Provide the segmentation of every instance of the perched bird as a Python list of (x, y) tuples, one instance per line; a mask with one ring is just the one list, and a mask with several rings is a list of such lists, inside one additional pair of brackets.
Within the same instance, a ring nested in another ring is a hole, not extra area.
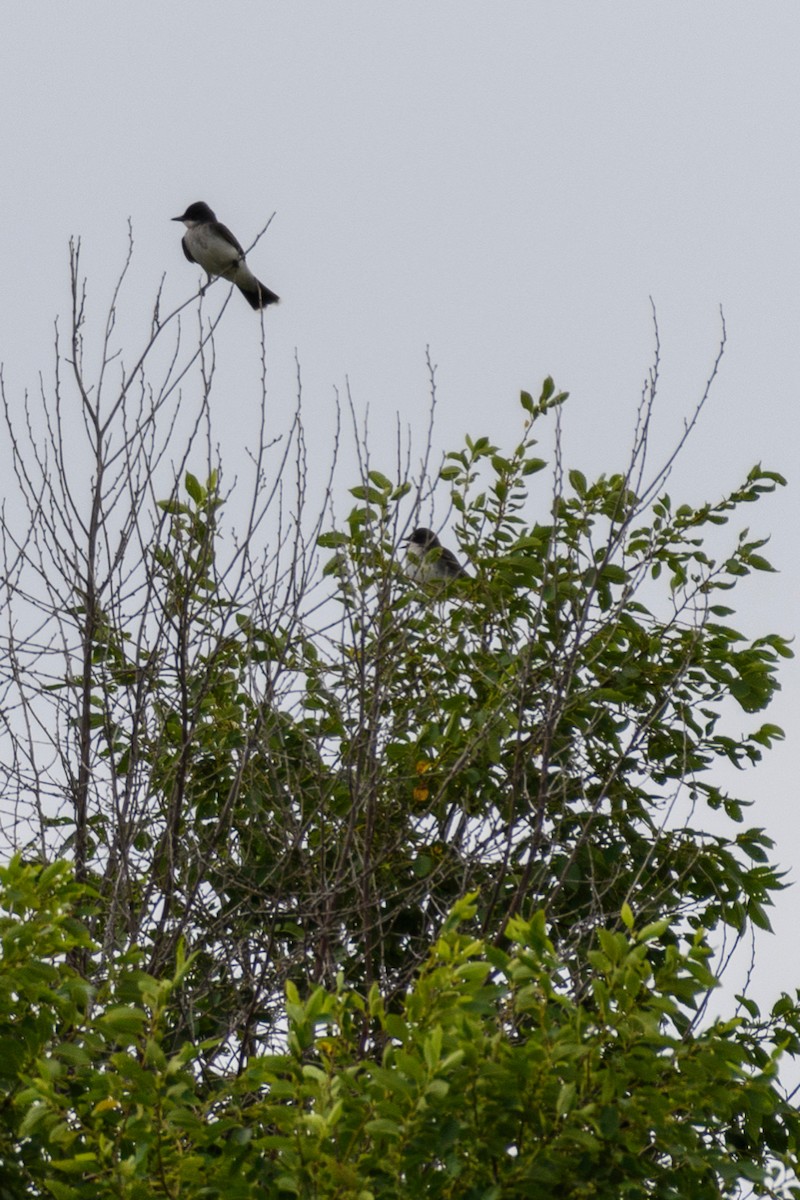
[(182, 247), (186, 258), (202, 267), (210, 276), (217, 275), (222, 276), (238, 287), (253, 309), (260, 309), (271, 303), (278, 303), (279, 297), (259, 281), (251, 272), (246, 264), (244, 250), (236, 238), (224, 224), (217, 222), (215, 214), (205, 202), (197, 202), (190, 205), (182, 215), (171, 219), (182, 222), (188, 229), (182, 240)]
[(412, 532), (406, 540), (406, 551), (408, 562), (408, 575), (419, 582), (443, 582), (470, 577), (451, 550), (443, 546), (434, 532), (424, 527), (419, 527)]

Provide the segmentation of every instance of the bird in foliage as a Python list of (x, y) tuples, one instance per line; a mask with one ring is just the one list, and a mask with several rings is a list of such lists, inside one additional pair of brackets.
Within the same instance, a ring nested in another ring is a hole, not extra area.
[(432, 530), (422, 527), (417, 527), (406, 540), (406, 551), (409, 577), (420, 582), (446, 582), (469, 577), (468, 573), (460, 563), (452, 551), (443, 546), (436, 534)]

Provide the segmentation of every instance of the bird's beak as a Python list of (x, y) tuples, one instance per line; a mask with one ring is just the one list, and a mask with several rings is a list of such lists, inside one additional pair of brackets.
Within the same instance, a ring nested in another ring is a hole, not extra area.
[(182, 221), (184, 217), (180, 216), (177, 216), (179, 217), (174, 217), (170, 219), (173, 221)]

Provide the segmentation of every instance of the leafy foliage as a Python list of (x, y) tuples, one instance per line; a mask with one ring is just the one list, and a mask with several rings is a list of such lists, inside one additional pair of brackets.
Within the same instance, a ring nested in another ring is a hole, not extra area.
[(741, 823), (746, 803), (719, 790), (717, 763), (752, 764), (782, 731), (765, 722), (736, 737), (723, 728), (724, 702), (732, 698), (747, 715), (764, 710), (776, 688), (776, 662), (791, 651), (778, 635), (749, 640), (725, 622), (732, 610), (715, 596), (768, 564), (746, 531), (714, 562), (704, 534), (783, 481), (758, 467), (730, 497), (696, 508), (634, 494), (630, 472), (589, 482), (576, 470), (553, 497), (550, 521), (528, 521), (529, 482), (544, 466), (534, 432), (565, 400), (548, 379), (537, 402), (523, 392), (524, 438), (509, 455), (482, 437), (449, 455), (442, 471), (459, 518), (457, 534), (474, 576), (444, 590), (410, 584), (395, 559), (396, 524), (408, 487), (370, 468), (343, 530), (320, 536), (334, 590), (321, 631), (273, 592), (227, 594), (229, 566), (219, 561), (222, 502), (216, 473), (204, 484), (187, 474), (185, 499), (164, 500), (159, 535), (147, 549), (148, 604), (130, 629), (124, 608), (96, 609), (84, 630), (86, 672), (74, 681), (90, 705), (81, 761), (90, 761), (91, 802), (75, 805), (73, 845), (85, 847), (80, 871), (102, 898), (90, 928), (102, 946), (141, 946), (156, 975), (171, 963), (181, 938), (195, 954), (175, 1034), (202, 1039), (227, 1033), (241, 1064), (274, 1025), (286, 980), (345, 978), (351, 986), (403, 993), (455, 900), (471, 888), (480, 894), (475, 928), (496, 943), (510, 918), (545, 909), (560, 952), (584, 961), (598, 927), (612, 926), (626, 902), (647, 921), (673, 914), (676, 937), (728, 926), (740, 936), (751, 922), (764, 928), (780, 876), (769, 861), (770, 839), (757, 827), (708, 835), (696, 820), (698, 800)]
[[(775, 1068), (782, 1049), (797, 1053), (800, 1018), (787, 996), (764, 1022), (756, 1013), (689, 1031), (682, 1013), (714, 984), (701, 936), (680, 952), (664, 921), (637, 929), (628, 909), (623, 932), (600, 932), (582, 997), (573, 994), (569, 968), (546, 935), (543, 915), (509, 922), (507, 949), (499, 950), (461, 931), (477, 914), (471, 900), (459, 902), (399, 1009), (389, 1010), (375, 985), (366, 999), (339, 983), (332, 992), (318, 987), (304, 1000), (288, 985), (286, 1053), (253, 1057), (240, 1077), (207, 1075), (202, 1068), (202, 1047), (185, 1042), (177, 1053), (165, 1048), (168, 1010), (190, 965), (179, 952), (175, 975), (157, 980), (128, 962), (87, 1001), (86, 985), (66, 961), (71, 947), (86, 945), (86, 932), (68, 913), (81, 894), (61, 867), (48, 877), (16, 860), (2, 875), (3, 941), (2, 985), (11, 1044), (25, 1045), (4, 1068), (9, 1094), (3, 1110), (5, 1195), (53, 1195), (62, 1200), (190, 1196), (253, 1198), (269, 1195), (398, 1199), (404, 1196), (497, 1198), (733, 1196), (744, 1179), (761, 1194), (782, 1195), (781, 1168), (796, 1163), (800, 1118), (776, 1086)], [(38, 1017), (42, 1009), (58, 1018), (45, 1029)], [(364, 1056), (364, 1028), (370, 1029), (373, 1051)]]
[[(766, 832), (745, 822), (747, 799), (722, 789), (730, 769), (752, 766), (783, 732), (764, 718), (788, 644), (777, 634), (749, 638), (732, 625), (731, 593), (753, 572), (771, 571), (761, 539), (727, 524), (784, 480), (759, 466), (729, 496), (697, 505), (675, 503), (665, 487), (673, 459), (648, 475), (648, 438), (657, 371), (645, 392), (628, 467), (593, 480), (562, 463), (559, 414), (567, 396), (546, 379), (538, 398), (521, 393), (521, 439), (509, 451), (480, 435), (447, 455), (436, 480), (378, 471), (360, 442), (361, 477), (343, 523), (324, 505), (305, 532), (305, 451), (299, 411), (286, 446), (264, 442), (264, 414), (243, 531), (231, 527), (218, 469), (199, 479), (187, 462), (208, 410), (214, 324), (200, 336), (203, 402), (175, 483), (156, 493), (153, 475), (172, 444), (156, 419), (187, 369), (170, 362), (162, 388), (134, 408), (130, 390), (152, 345), (111, 402), (82, 376), (83, 299), (75, 274), (72, 362), (92, 467), (73, 478), (63, 442), (61, 380), (42, 452), (26, 412), (27, 452), (6, 405), (16, 480), (27, 508), (22, 533), (4, 515), (3, 773), (9, 847), (37, 855), (37, 866), (15, 857), (2, 873), (2, 1142), (5, 1197), (254, 1196), (626, 1197), (737, 1196), (746, 1181), (758, 1194), (792, 1195), (798, 1128), (777, 1076), (780, 1055), (798, 1053), (798, 1003), (783, 996), (766, 1018), (743, 996), (742, 1015), (714, 1023), (704, 1019), (721, 937), (769, 927), (769, 907), (782, 882)], [(402, 537), (416, 525), (434, 483), (449, 495), (459, 553), (470, 575), (446, 585), (413, 582), (402, 568)], [(291, 447), (296, 451), (296, 491), (287, 521), (282, 491)], [(88, 484), (89, 520), (74, 501)], [(108, 323), (103, 370), (114, 360)], [(552, 452), (539, 442), (554, 427)]]

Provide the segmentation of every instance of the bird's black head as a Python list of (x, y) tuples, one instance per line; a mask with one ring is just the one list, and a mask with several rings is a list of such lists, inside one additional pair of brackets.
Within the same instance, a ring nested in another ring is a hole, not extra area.
[(188, 207), (182, 216), (172, 218), (172, 220), (179, 221), (196, 223), (197, 222), (202, 223), (215, 220), (215, 214), (211, 208), (204, 202), (195, 202)]
[(409, 543), (419, 547), (423, 550), (431, 549), (440, 546), (439, 539), (433, 531), (424, 527), (417, 527), (409, 536), (406, 540)]

